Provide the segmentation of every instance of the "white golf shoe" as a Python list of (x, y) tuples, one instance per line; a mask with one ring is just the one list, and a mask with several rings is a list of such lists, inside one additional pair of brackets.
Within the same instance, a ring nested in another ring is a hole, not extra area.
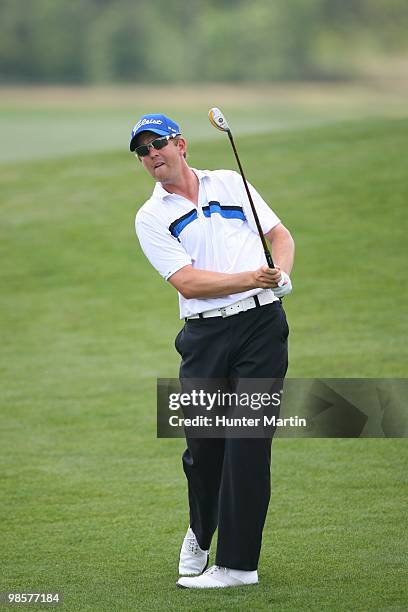
[(208, 564), (209, 555), (209, 551), (201, 549), (198, 543), (195, 535), (191, 528), (189, 527), (185, 536), (180, 553), (179, 568), (179, 574), (182, 576), (198, 576), (205, 570)]
[(184, 577), (179, 579), (176, 586), (183, 588), (221, 588), (258, 584), (258, 575), (257, 571), (247, 571), (231, 569), (215, 565), (211, 567), (201, 575), (194, 577)]

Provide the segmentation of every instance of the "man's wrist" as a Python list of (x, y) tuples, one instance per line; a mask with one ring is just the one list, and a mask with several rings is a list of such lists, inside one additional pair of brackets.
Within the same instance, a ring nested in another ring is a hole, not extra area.
[(250, 271), (249, 273), (248, 271), (248, 290), (259, 288), (259, 286), (256, 280), (255, 272), (254, 271)]

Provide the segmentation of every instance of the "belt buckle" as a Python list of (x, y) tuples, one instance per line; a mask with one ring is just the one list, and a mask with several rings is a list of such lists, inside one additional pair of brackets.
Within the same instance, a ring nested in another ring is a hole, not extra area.
[(228, 317), (228, 315), (226, 311), (226, 307), (221, 307), (219, 310), (221, 314), (221, 317), (224, 318)]

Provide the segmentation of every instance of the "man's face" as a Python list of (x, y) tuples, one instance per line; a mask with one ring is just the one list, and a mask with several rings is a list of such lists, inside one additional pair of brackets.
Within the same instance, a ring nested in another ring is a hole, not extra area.
[[(157, 150), (150, 146), (148, 155), (139, 158), (143, 166), (152, 176), (155, 180), (163, 184), (175, 182), (179, 176), (184, 159), (183, 155), (186, 149), (186, 144), (183, 138), (179, 137), (176, 139), (170, 139), (167, 145), (161, 149)], [(160, 136), (151, 132), (144, 132), (138, 137), (137, 145), (148, 144)]]

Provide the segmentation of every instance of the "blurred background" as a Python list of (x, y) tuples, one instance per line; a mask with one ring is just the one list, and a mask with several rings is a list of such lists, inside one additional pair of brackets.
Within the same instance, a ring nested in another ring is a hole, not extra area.
[(400, 115), (406, 107), (408, 62), (408, 4), (402, 0), (257, 0), (250, 3), (243, 0), (175, 0), (171, 2), (164, 0), (58, 0), (0, 0), (0, 126), (4, 145), (0, 159), (20, 159), (124, 147), (130, 128), (140, 113), (163, 109), (164, 101), (168, 112), (180, 112), (183, 128), (190, 138), (214, 138), (203, 116), (208, 106), (226, 104), (234, 128), (244, 133), (314, 124), (334, 119), (381, 114)]
[(143, 83), (262, 82), (300, 80), (349, 80), (390, 71), (396, 74), (407, 69), (407, 52), (408, 6), (404, 0), (277, 0), (255, 0), (249, 3), (244, 0), (154, 0), (75, 0), (54, 2), (50, 0), (2, 0), (0, 6), (0, 78), (3, 83), (58, 83), (79, 84), (119, 82), (137, 84)]
[[(152, 180), (128, 149), (131, 129), (143, 112), (164, 112), (179, 123), (188, 141), (190, 165), (200, 168), (236, 168), (228, 138), (209, 125), (207, 109), (219, 105), (230, 123), (246, 175), (295, 236), (297, 255), (292, 277), (295, 291), (284, 302), (291, 330), (288, 375), (293, 378), (406, 378), (408, 374), (407, 264), (408, 2), (401, 0), (0, 0), (0, 292), (0, 424), (0, 591), (36, 589), (62, 591), (68, 610), (161, 610), (188, 611), (202, 607), (204, 601), (175, 591), (175, 561), (187, 523), (185, 483), (180, 464), (182, 440), (156, 440), (156, 378), (177, 376), (179, 361), (172, 342), (181, 327), (175, 290), (154, 271), (139, 248), (134, 229), (135, 212), (152, 193)], [(273, 498), (265, 530), (261, 583), (254, 593), (206, 594), (205, 610), (404, 610), (407, 602), (405, 517), (408, 453), (405, 439), (277, 439), (274, 443)]]

